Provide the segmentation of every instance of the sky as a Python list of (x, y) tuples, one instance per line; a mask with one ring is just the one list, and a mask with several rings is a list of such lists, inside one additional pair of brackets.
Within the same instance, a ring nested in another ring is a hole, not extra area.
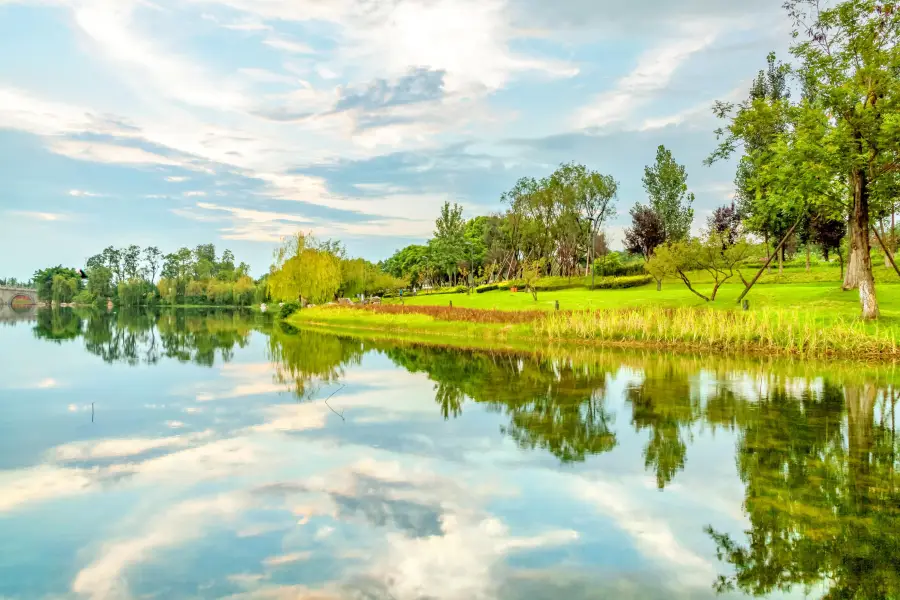
[(430, 237), (439, 208), (446, 200), (461, 204), (466, 218), (501, 210), (500, 196), (522, 176), (547, 176), (562, 162), (576, 161), (619, 181), (618, 214), (606, 227), (615, 247), (635, 202), (646, 201), (640, 178), (662, 143), (687, 167), (689, 188), (695, 193), (695, 230), (733, 194), (733, 164), (702, 165), (716, 143), (713, 101), (743, 99), (770, 50), (787, 59), (790, 25), (779, 0), (732, 1), (503, 0), (0, 0), (0, 277), (29, 278), (35, 269), (58, 264), (76, 267), (107, 246), (156, 245), (164, 252), (211, 242), (251, 265), (255, 277), (265, 273), (280, 237), (299, 231), (344, 241), (349, 253), (376, 261)]

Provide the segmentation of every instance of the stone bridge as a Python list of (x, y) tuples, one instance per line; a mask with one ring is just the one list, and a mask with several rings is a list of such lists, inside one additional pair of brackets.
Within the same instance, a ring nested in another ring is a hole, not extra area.
[(38, 301), (36, 290), (31, 288), (13, 287), (4, 287), (0, 286), (0, 306), (23, 306), (36, 305)]

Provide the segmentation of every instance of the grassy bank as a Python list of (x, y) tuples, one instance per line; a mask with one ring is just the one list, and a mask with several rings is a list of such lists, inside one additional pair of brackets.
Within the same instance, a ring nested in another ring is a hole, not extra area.
[(893, 361), (874, 361), (862, 359), (833, 360), (781, 354), (748, 355), (744, 353), (714, 353), (681, 349), (675, 352), (662, 352), (657, 347), (607, 347), (590, 344), (543, 340), (541, 344), (535, 344), (533, 339), (514, 337), (503, 339), (484, 339), (480, 336), (468, 337), (454, 337), (407, 331), (367, 328), (294, 320), (303, 329), (357, 339), (376, 348), (425, 347), (484, 353), (494, 356), (509, 355), (562, 362), (578, 368), (590, 368), (599, 364), (609, 364), (613, 370), (623, 365), (640, 371), (655, 365), (676, 365), (680, 369), (695, 372), (708, 370), (723, 374), (740, 372), (763, 378), (782, 377), (813, 379), (826, 373), (845, 382), (854, 381), (876, 382), (883, 385), (900, 381), (900, 363)]
[(423, 336), (437, 340), (476, 340), (480, 345), (552, 343), (589, 344), (631, 347), (643, 347), (767, 355), (773, 354), (806, 357), (851, 357), (874, 360), (894, 360), (900, 357), (900, 320), (888, 317), (876, 323), (869, 323), (828, 310), (765, 308), (748, 311), (726, 311), (705, 307), (674, 307), (644, 306), (607, 310), (551, 311), (511, 311), (467, 309), (407, 304), (359, 307), (320, 307), (302, 310), (290, 317), (291, 323), (298, 326), (315, 326), (351, 333), (380, 332), (394, 336)]

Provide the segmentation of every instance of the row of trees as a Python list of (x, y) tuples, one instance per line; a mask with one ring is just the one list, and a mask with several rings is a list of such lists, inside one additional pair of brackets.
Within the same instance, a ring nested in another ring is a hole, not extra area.
[(249, 275), (249, 266), (242, 262), (236, 266), (234, 254), (227, 249), (218, 257), (214, 244), (200, 244), (195, 249), (183, 248), (165, 255), (156, 247), (141, 248), (134, 245), (119, 250), (111, 246), (86, 260), (85, 270), (86, 279), (76, 270), (59, 266), (38, 270), (32, 278), (39, 300), (57, 303), (104, 304), (108, 301), (127, 306), (150, 305), (154, 304), (249, 305), (266, 297), (265, 283), (255, 282)]
[(608, 251), (602, 232), (603, 224), (614, 215), (618, 184), (612, 176), (593, 171), (581, 164), (565, 163), (550, 175), (539, 180), (531, 177), (522, 178), (501, 198), (506, 209), (501, 213), (464, 220), (459, 204), (445, 203), (436, 221), (433, 238), (423, 245), (411, 245), (399, 250), (380, 266), (394, 277), (408, 279), (413, 285), (468, 284), (522, 277), (524, 271), (538, 267), (541, 274), (571, 276), (588, 273), (597, 256)]

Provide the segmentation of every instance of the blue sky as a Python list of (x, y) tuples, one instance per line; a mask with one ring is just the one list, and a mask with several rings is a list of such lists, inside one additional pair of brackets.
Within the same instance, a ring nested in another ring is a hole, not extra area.
[(607, 227), (613, 240), (619, 240), (631, 206), (645, 197), (639, 179), (662, 143), (688, 168), (690, 188), (696, 193), (696, 227), (732, 194), (733, 165), (702, 166), (702, 160), (715, 145), (712, 101), (742, 98), (769, 50), (786, 57), (789, 24), (777, 0), (742, 2), (706, 0), (620, 2), (616, 0), (107, 0), (0, 0), (0, 275), (27, 278), (36, 268), (59, 263), (75, 267), (107, 245), (157, 245), (165, 252), (210, 241), (251, 264), (254, 276), (264, 273), (279, 237), (300, 230), (345, 241), (350, 253), (378, 261), (400, 246), (426, 240), (443, 201), (460, 202), (469, 216), (500, 210), (499, 195), (523, 175), (544, 176), (561, 162), (575, 160), (619, 180), (618, 216)]

